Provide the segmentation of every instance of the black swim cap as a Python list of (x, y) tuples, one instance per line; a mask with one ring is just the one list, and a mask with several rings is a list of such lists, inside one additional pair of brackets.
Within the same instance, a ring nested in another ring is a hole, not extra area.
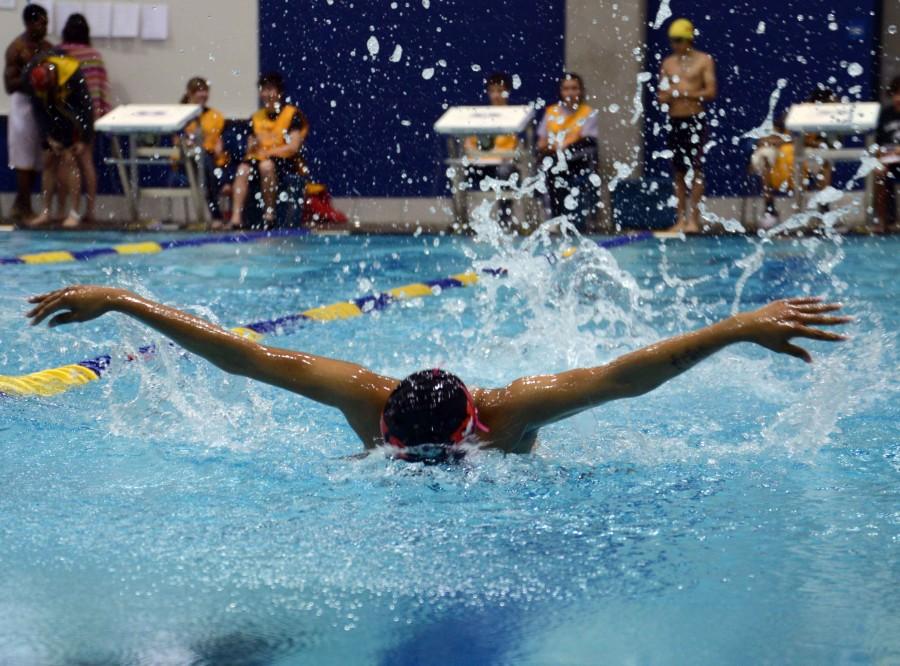
[(401, 448), (418, 446), (427, 444), (449, 446), (460, 441), (460, 433), (470, 421), (474, 424), (474, 406), (465, 385), (457, 376), (439, 369), (419, 371), (403, 379), (387, 400), (382, 417), (382, 432), (386, 443)]

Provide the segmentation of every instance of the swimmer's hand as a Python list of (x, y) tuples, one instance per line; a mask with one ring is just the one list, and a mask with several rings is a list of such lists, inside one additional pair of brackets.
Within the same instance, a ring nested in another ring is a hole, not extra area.
[(801, 359), (808, 363), (812, 363), (812, 358), (807, 350), (790, 342), (792, 338), (800, 337), (831, 342), (847, 341), (847, 336), (823, 330), (815, 326), (832, 326), (852, 322), (854, 317), (830, 315), (843, 307), (836, 303), (825, 303), (819, 297), (804, 297), (776, 301), (755, 311), (738, 314), (733, 319), (739, 338), (749, 342), (753, 342), (779, 353), (787, 354)]
[(58, 313), (47, 323), (51, 327), (70, 323), (85, 322), (98, 317), (113, 309), (117, 303), (130, 294), (126, 290), (106, 287), (83, 285), (74, 285), (27, 299), (36, 306), (25, 315), (31, 319), (31, 326), (37, 325), (51, 314)]

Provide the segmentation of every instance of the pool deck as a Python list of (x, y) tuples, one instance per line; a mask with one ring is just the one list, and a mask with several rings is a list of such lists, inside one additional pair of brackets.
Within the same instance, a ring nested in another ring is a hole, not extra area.
[[(166, 234), (177, 233), (232, 234), (234, 230), (211, 230), (202, 224), (180, 225), (167, 224), (154, 221), (131, 222), (121, 221), (85, 223), (74, 229), (64, 229), (58, 224), (47, 224), (35, 230), (4, 223), (0, 224), (0, 233), (14, 231), (39, 234), (55, 231), (62, 231), (71, 233), (90, 232), (154, 233)], [(422, 234), (431, 235), (455, 233), (449, 225), (440, 225), (410, 222), (384, 222), (360, 224), (352, 222), (348, 224), (334, 225), (313, 225), (309, 227), (312, 233), (319, 235), (418, 235)], [(844, 235), (876, 235), (869, 229), (859, 225), (837, 230)], [(670, 230), (652, 230), (656, 238), (685, 238), (686, 234)], [(603, 235), (624, 235), (641, 230), (635, 229), (627, 229), (619, 231), (598, 229), (594, 232)], [(695, 235), (710, 236), (739, 235), (719, 227), (711, 231)], [(794, 230), (793, 236), (815, 235), (816, 229), (808, 229)], [(741, 235), (756, 235), (756, 231), (752, 229)], [(900, 229), (895, 229), (892, 233), (897, 233)]]
[[(449, 200), (442, 198), (377, 199), (369, 198), (335, 198), (334, 202), (337, 209), (344, 211), (350, 219), (349, 223), (340, 225), (314, 225), (313, 231), (323, 234), (439, 234), (453, 233), (453, 217)], [(77, 229), (68, 231), (105, 232), (211, 232), (202, 224), (188, 224), (178, 219), (168, 222), (163, 210), (157, 210), (152, 201), (147, 202), (146, 219), (137, 222), (126, 220), (122, 196), (101, 196), (98, 201), (98, 209), (105, 218), (89, 223), (82, 223)], [(753, 220), (752, 208), (747, 209), (748, 202), (738, 198), (710, 198), (706, 204), (712, 220), (737, 221), (746, 216)], [(858, 193), (845, 193), (844, 200), (834, 204), (849, 211), (842, 219), (840, 231), (846, 233), (870, 233), (862, 213)], [(0, 232), (18, 229), (43, 233), (62, 229), (59, 224), (49, 224), (34, 230), (14, 226), (11, 220), (1, 218), (9, 211), (12, 201), (11, 195), (3, 193), (0, 197)], [(787, 219), (791, 214), (790, 201), (778, 200), (781, 219)], [(603, 234), (618, 233), (607, 223), (602, 222), (591, 231)], [(732, 234), (717, 224), (710, 235)], [(750, 221), (747, 233), (755, 236), (756, 230)], [(638, 229), (623, 229), (624, 234)]]

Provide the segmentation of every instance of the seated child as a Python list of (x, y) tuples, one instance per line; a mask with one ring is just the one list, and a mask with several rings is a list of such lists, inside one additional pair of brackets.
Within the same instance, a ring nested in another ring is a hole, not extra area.
[(276, 207), (279, 185), (291, 174), (303, 174), (307, 171), (299, 153), (309, 133), (308, 121), (300, 109), (283, 101), (284, 85), (281, 75), (277, 73), (269, 73), (261, 76), (258, 84), (262, 108), (253, 115), (250, 122), (252, 133), (248, 139), (245, 159), (238, 168), (233, 188), (232, 227), (240, 228), (243, 222), (242, 218), (251, 180), (259, 180), (264, 207), (263, 226), (270, 226), (275, 223)]

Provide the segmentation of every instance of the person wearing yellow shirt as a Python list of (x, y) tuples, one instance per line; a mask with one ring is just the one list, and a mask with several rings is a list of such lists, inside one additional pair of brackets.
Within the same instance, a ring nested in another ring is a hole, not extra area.
[[(473, 188), (485, 178), (491, 178), (502, 181), (508, 181), (511, 176), (517, 172), (514, 160), (514, 154), (520, 144), (516, 135), (482, 135), (467, 137), (464, 143), (465, 154), (471, 160), (475, 161), (476, 165), (470, 166), (467, 170), (468, 187)], [(512, 80), (508, 74), (499, 72), (490, 75), (485, 83), (488, 100), (491, 106), (507, 106), (512, 88)], [(512, 216), (512, 210), (509, 201), (501, 200), (499, 216), (501, 224), (509, 226)]]
[[(515, 150), (518, 145), (518, 138), (514, 135), (488, 135), (484, 136), (471, 136), (466, 139), (465, 144), (466, 154), (471, 156), (494, 152), (502, 153)], [(512, 80), (508, 74), (498, 72), (490, 75), (486, 82), (486, 92), (490, 106), (507, 106), (512, 87)]]
[[(222, 168), (228, 164), (230, 157), (224, 148), (223, 137), (225, 126), (225, 118), (223, 114), (208, 105), (210, 94), (209, 82), (203, 77), (194, 77), (188, 81), (185, 93), (181, 100), (181, 104), (195, 104), (201, 106), (202, 110), (200, 117), (187, 125), (181, 135), (175, 139), (189, 149), (200, 144), (202, 151), (200, 155), (201, 167), (204, 171), (207, 203), (213, 220), (221, 220), (221, 213), (219, 205), (219, 198), (222, 187)], [(170, 178), (170, 186), (175, 186), (175, 181), (183, 181), (185, 174), (174, 169)]]
[(94, 135), (93, 122), (93, 104), (78, 59), (52, 52), (37, 55), (23, 73), (23, 88), (31, 97), (34, 115), (44, 139), (44, 174), (42, 186), (43, 210), (37, 217), (28, 222), (29, 227), (38, 227), (51, 222), (54, 196), (58, 194), (65, 218), (62, 223), (63, 228), (74, 228), (80, 225), (80, 208), (81, 180), (78, 162), (80, 156), (92, 143)]
[(251, 181), (259, 181), (264, 206), (263, 225), (269, 226), (275, 223), (275, 213), (279, 184), (292, 174), (304, 173), (305, 169), (299, 153), (309, 133), (309, 124), (300, 109), (283, 101), (284, 83), (279, 73), (267, 73), (260, 77), (258, 85), (262, 108), (251, 117), (251, 133), (248, 138), (245, 159), (238, 168), (233, 188), (233, 201), (231, 225), (238, 228), (242, 225), (243, 212)]
[(579, 231), (584, 231), (589, 218), (596, 212), (599, 201), (597, 186), (591, 178), (596, 181), (598, 128), (598, 112), (584, 101), (585, 89), (582, 78), (576, 73), (568, 72), (560, 79), (560, 101), (547, 108), (538, 129), (538, 151), (543, 156), (542, 169), (546, 175), (553, 217), (565, 216)]
[[(791, 193), (795, 190), (794, 168), (795, 162), (795, 148), (792, 135), (787, 132), (785, 126), (785, 115), (773, 122), (773, 133), (758, 140), (752, 156), (750, 168), (761, 180), (766, 212), (758, 222), (759, 227), (767, 230), (776, 226), (780, 222), (775, 203), (776, 192)], [(833, 166), (831, 162), (815, 157), (807, 157), (802, 165), (801, 186), (805, 189), (819, 192), (832, 184)], [(818, 88), (806, 99), (806, 103), (831, 103), (836, 99), (832, 91), (825, 88)], [(827, 147), (826, 137), (813, 133), (806, 133), (803, 138), (805, 148), (820, 148)], [(820, 215), (828, 211), (827, 205), (823, 204), (819, 208)]]

